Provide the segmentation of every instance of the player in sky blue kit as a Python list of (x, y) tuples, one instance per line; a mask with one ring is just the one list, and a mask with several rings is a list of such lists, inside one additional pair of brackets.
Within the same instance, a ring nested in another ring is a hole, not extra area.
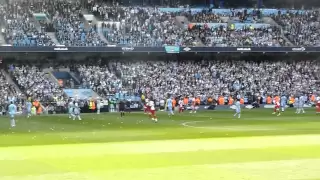
[(73, 119), (74, 121), (77, 117), (79, 119), (77, 120), (82, 120), (80, 116), (80, 108), (78, 102), (75, 102), (74, 105), (74, 114)]
[(29, 101), (27, 101), (26, 104), (26, 108), (27, 118), (31, 117), (31, 113), (32, 103)]
[(241, 116), (241, 108), (240, 99), (236, 99), (238, 100), (235, 102), (235, 104), (236, 110), (235, 108), (236, 114), (235, 112), (234, 116), (235, 118), (238, 114), (238, 118), (242, 117)]
[(15, 104), (12, 102), (11, 103), (8, 108), (8, 110), (10, 118), (10, 123), (11, 127), (15, 127), (16, 126), (14, 116), (15, 118), (16, 111), (17, 113), (17, 108)]
[(281, 104), (281, 111), (284, 112), (287, 104), (287, 97), (284, 95), (282, 95), (280, 100)]
[(303, 106), (304, 106), (305, 101), (305, 97), (301, 95), (299, 98), (299, 105), (298, 114), (302, 113), (300, 112), (305, 113)]
[(169, 117), (170, 116), (174, 115), (173, 110), (173, 103), (171, 98), (169, 97), (166, 102), (168, 113)]
[(71, 99), (68, 105), (68, 107), (69, 119), (70, 119), (74, 117), (74, 103)]
[(296, 112), (294, 113), (298, 114), (299, 110), (299, 98), (300, 97), (296, 96), (294, 102), (294, 107), (296, 108)]

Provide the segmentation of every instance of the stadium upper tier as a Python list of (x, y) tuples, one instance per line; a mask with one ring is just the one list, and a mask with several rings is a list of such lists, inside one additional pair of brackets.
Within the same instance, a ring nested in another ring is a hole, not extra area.
[(2, 34), (3, 41), (14, 46), (54, 46), (58, 45), (73, 46), (104, 46), (111, 45), (134, 46), (162, 46), (166, 45), (187, 46), (267, 46), (271, 47), (288, 46), (316, 46), (320, 45), (319, 26), (319, 12), (306, 10), (248, 9), (213, 9), (191, 8), (169, 8), (131, 7), (113, 6), (96, 2), (84, 5), (77, 2), (71, 2), (63, 0), (57, 1), (44, 1), (31, 3), (16, 1), (0, 5)]

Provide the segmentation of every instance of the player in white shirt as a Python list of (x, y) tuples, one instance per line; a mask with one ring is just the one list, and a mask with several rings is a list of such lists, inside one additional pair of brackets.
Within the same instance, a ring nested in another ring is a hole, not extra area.
[(164, 111), (165, 107), (165, 100), (161, 99), (160, 102), (160, 110), (163, 111)]
[(153, 100), (151, 99), (149, 102), (150, 109), (150, 113), (149, 116), (153, 121), (157, 122), (158, 120), (156, 114), (155, 104)]

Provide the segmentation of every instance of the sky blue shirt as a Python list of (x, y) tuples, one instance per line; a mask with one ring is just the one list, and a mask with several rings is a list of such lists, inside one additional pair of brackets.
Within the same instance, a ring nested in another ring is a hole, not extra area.
[(168, 107), (172, 107), (172, 99), (167, 99), (167, 105)]
[(10, 104), (8, 110), (9, 110), (9, 114), (15, 114), (17, 109), (16, 105), (12, 104)]
[(28, 101), (27, 103), (26, 101), (26, 106), (27, 110), (31, 110), (32, 106), (32, 103)]

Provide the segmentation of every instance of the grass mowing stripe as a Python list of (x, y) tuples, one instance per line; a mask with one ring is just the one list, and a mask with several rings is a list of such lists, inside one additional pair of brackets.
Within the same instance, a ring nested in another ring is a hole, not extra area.
[(302, 160), (270, 161), (262, 162), (237, 163), (233, 163), (217, 165), (212, 165), (208, 164), (204, 165), (172, 167), (138, 169), (106, 171), (93, 171), (75, 172), (55, 173), (39, 175), (21, 176), (5, 176), (0, 179), (5, 180), (36, 180), (41, 179), (52, 180), (55, 178), (60, 179), (99, 180), (104, 178), (114, 180), (124, 180), (128, 179), (137, 180), (146, 180), (151, 178), (154, 180), (168, 179), (169, 180), (179, 179), (190, 180), (196, 179), (201, 180), (222, 179), (227, 180), (241, 179), (252, 180), (290, 180), (313, 179), (320, 178), (320, 159), (304, 159)]
[[(64, 152), (71, 152), (70, 156), (77, 154), (78, 150), (81, 149), (80, 154), (81, 156), (82, 152), (92, 152), (98, 149), (104, 154), (134, 154), (174, 152), (183, 152), (205, 150), (217, 150), (240, 149), (248, 149), (261, 148), (276, 147), (297, 146), (320, 145), (320, 135), (296, 135), (294, 136), (274, 136), (252, 137), (224, 138), (216, 139), (217, 138), (205, 139), (195, 139), (173, 140), (149, 141), (124, 142), (120, 143), (97, 143), (70, 145), (56, 145), (38, 146), (20, 147), (0, 148), (0, 155), (7, 156), (7, 154), (12, 154), (23, 155), (27, 157), (31, 155), (36, 157), (40, 156), (46, 157), (54, 154), (58, 157), (60, 153), (64, 155), (67, 154)], [(31, 153), (35, 151), (43, 152), (40, 155)]]

